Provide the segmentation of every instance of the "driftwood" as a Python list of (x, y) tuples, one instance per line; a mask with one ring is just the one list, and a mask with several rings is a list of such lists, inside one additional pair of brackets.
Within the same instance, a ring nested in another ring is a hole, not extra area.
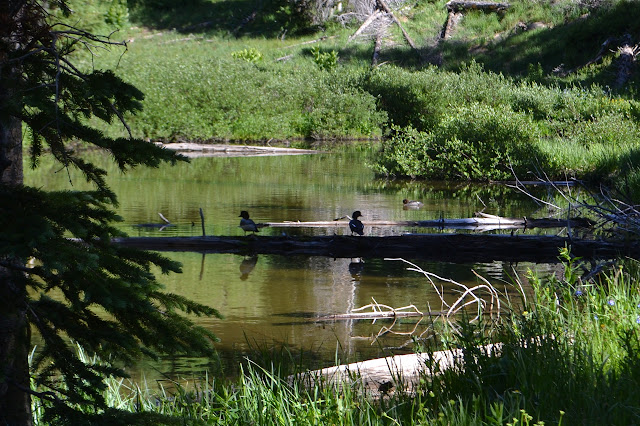
[(347, 41), (351, 41), (361, 34), (367, 27), (379, 17), (382, 16), (382, 12), (380, 10), (376, 9), (361, 25), (348, 39)]
[[(380, 398), (393, 393), (400, 392), (406, 394), (412, 394), (422, 386), (420, 380), (454, 367), (458, 363), (464, 360), (465, 352), (462, 348), (427, 353), (399, 355), (347, 364), (307, 372), (289, 378), (290, 383), (297, 381), (308, 387), (318, 384), (323, 384), (337, 387), (350, 386), (357, 383), (369, 395), (375, 398)], [(502, 349), (502, 344), (489, 344), (478, 349), (488, 354), (497, 354)]]
[[(478, 212), (478, 217), (471, 218), (426, 220), (422, 221), (362, 221), (365, 226), (370, 227), (385, 227), (389, 226), (408, 227), (444, 228), (482, 230), (511, 229), (522, 229), (545, 228), (564, 227), (569, 226), (573, 228), (580, 227), (587, 227), (591, 223), (586, 219), (580, 218), (576, 218), (568, 220), (564, 219), (556, 219), (548, 218), (544, 219), (520, 218), (507, 218)], [(331, 221), (299, 222), (301, 221), (269, 222), (263, 225), (278, 228), (295, 228), (308, 227), (312, 228), (321, 227), (328, 228), (343, 227), (347, 226), (347, 222), (340, 222), (339, 219)], [(342, 218), (349, 218), (347, 215)]]
[(567, 76), (580, 70), (588, 66), (595, 64), (600, 63), (607, 54), (613, 54), (616, 48), (619, 53), (618, 64), (618, 69), (616, 81), (616, 87), (620, 88), (625, 84), (632, 73), (636, 57), (640, 51), (640, 45), (631, 46), (630, 36), (625, 36), (620, 40), (615, 37), (609, 37), (604, 41), (595, 57), (591, 60), (583, 64), (569, 70), (564, 71), (559, 67), (558, 74), (563, 77)]
[(462, 12), (450, 11), (448, 13), (447, 19), (443, 27), (441, 35), (441, 39), (446, 39), (450, 38), (452, 33), (454, 29), (462, 18), (463, 16)]
[(242, 20), (240, 24), (233, 30), (233, 34), (237, 35), (239, 32), (241, 30), (247, 25), (254, 21), (257, 15), (258, 11), (256, 10)]
[(161, 230), (169, 226), (176, 226), (170, 222), (162, 213), (158, 212), (159, 217), (165, 222), (163, 223), (147, 223), (133, 225), (136, 227), (147, 228), (160, 228), (160, 231)]
[[(354, 309), (349, 313), (341, 314), (327, 315), (315, 318), (314, 321), (320, 321), (318, 322), (352, 319), (359, 319), (370, 320), (394, 318), (409, 317), (422, 317), (430, 315), (442, 315), (442, 313), (424, 313), (420, 311), (413, 305), (396, 308), (386, 305), (377, 303), (374, 298), (373, 303)], [(371, 308), (370, 312), (363, 312), (363, 310)]]
[(164, 237), (134, 237), (114, 239), (114, 243), (142, 249), (158, 251), (192, 251), (206, 253), (230, 253), (246, 255), (259, 254), (322, 256), (337, 258), (400, 258), (455, 262), (460, 263), (501, 261), (514, 262), (526, 261), (533, 262), (558, 263), (558, 250), (566, 246), (570, 248), (572, 255), (590, 259), (611, 259), (621, 256), (640, 258), (640, 241), (597, 241), (554, 236), (520, 235), (446, 234), (426, 234), (381, 237), (323, 236), (306, 237), (300, 236), (256, 236)]
[(265, 146), (257, 146), (222, 144), (204, 144), (184, 142), (177, 143), (169, 143), (165, 144), (157, 143), (164, 148), (180, 152), (183, 155), (190, 158), (197, 157), (228, 157), (251, 156), (299, 155), (315, 154), (321, 151), (303, 149)]
[(409, 35), (395, 15), (391, 10), (384, 0), (376, 0), (380, 8), (391, 16), (394, 22), (398, 25), (402, 32), (405, 39), (411, 47), (419, 53), (419, 51), (417, 47)]
[[(637, 55), (640, 50), (640, 45), (631, 46), (628, 39), (619, 49), (618, 69), (618, 73), (616, 81), (616, 87), (621, 88), (627, 81), (632, 73), (636, 55)], [(630, 37), (626, 38), (630, 39)]]
[(560, 72), (559, 73), (560, 76), (564, 77), (568, 75), (576, 72), (585, 67), (598, 63), (602, 61), (603, 57), (606, 53), (611, 52), (610, 48), (611, 48), (612, 44), (616, 42), (616, 37), (610, 37), (604, 41), (601, 45), (600, 49), (594, 58), (586, 63), (578, 66), (572, 69)]
[(283, 47), (285, 48), (289, 48), (298, 46), (303, 45), (312, 44), (324, 41), (330, 39), (338, 37), (336, 36), (322, 36), (320, 38), (303, 42), (290, 45), (286, 46)]

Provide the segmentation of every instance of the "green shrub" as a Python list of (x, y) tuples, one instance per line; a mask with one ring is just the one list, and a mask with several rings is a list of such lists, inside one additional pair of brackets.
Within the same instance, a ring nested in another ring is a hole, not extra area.
[(121, 29), (128, 25), (129, 11), (126, 0), (111, 0), (110, 5), (107, 11), (105, 16), (105, 20), (106, 24), (116, 28)]
[(263, 57), (262, 53), (260, 53), (257, 49), (253, 48), (246, 48), (242, 50), (231, 52), (232, 57), (239, 59), (243, 59), (251, 63), (256, 63), (262, 61)]
[(327, 52), (321, 52), (319, 47), (317, 46), (313, 48), (312, 47), (311, 51), (314, 61), (318, 66), (321, 70), (330, 71), (334, 70), (336, 68), (338, 59), (338, 52), (334, 50)]
[(540, 164), (547, 164), (546, 156), (536, 149), (534, 142), (537, 136), (537, 128), (528, 116), (503, 107), (495, 108), (478, 104), (452, 109), (431, 132), (419, 132), (412, 128), (401, 129), (395, 127), (396, 135), (384, 143), (380, 158), (375, 168), (378, 173), (388, 175), (418, 176), (432, 179), (493, 180), (502, 180), (512, 178), (514, 172), (520, 177)]

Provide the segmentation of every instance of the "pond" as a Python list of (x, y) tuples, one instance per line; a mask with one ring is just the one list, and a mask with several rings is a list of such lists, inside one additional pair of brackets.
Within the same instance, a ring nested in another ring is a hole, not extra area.
[[(125, 219), (119, 226), (131, 236), (201, 236), (200, 209), (204, 212), (206, 235), (244, 235), (238, 226), (240, 210), (247, 210), (257, 222), (306, 221), (329, 221), (360, 209), (366, 221), (431, 220), (441, 218), (468, 218), (478, 211), (504, 216), (544, 217), (547, 213), (527, 196), (501, 185), (474, 185), (438, 182), (394, 181), (377, 179), (367, 166), (368, 156), (360, 151), (293, 156), (194, 158), (191, 162), (154, 169), (136, 169), (123, 174), (102, 157), (92, 153), (91, 159), (109, 170), (108, 182), (119, 198), (118, 212)], [(248, 256), (186, 252), (165, 252), (165, 256), (183, 263), (183, 273), (160, 277), (167, 290), (217, 308), (225, 319), (197, 319), (198, 323), (213, 331), (221, 339), (217, 346), (221, 354), (243, 353), (251, 346), (267, 348), (274, 344), (286, 343), (296, 350), (311, 350), (329, 365), (335, 358), (355, 360), (411, 351), (413, 336), (428, 336), (431, 332), (431, 320), (413, 318), (394, 324), (390, 321), (317, 321), (317, 316), (341, 314), (374, 302), (396, 308), (411, 305), (422, 311), (440, 311), (442, 304), (432, 284), (421, 274), (409, 270), (404, 262), (379, 259), (342, 259), (270, 255)], [(549, 273), (555, 265), (510, 264), (499, 261), (481, 264), (458, 264), (415, 261), (422, 269), (467, 285), (479, 283), (474, 271), (502, 289), (512, 290), (510, 276), (517, 274), (521, 276), (530, 268)], [(44, 162), (38, 170), (26, 172), (25, 183), (47, 189), (86, 189), (80, 176)], [(173, 376), (201, 372), (206, 366), (205, 360), (174, 360), (153, 368)], [(263, 228), (259, 234), (349, 234), (346, 226), (339, 228)], [(416, 229), (386, 226), (366, 228), (365, 235), (399, 235), (406, 232), (453, 232), (439, 229)], [(403, 198), (421, 200), (425, 205), (417, 210), (403, 210)], [(449, 303), (456, 299), (455, 287), (446, 283), (438, 283)], [(162, 223), (159, 212), (173, 223), (165, 228), (137, 226), (149, 223)], [(144, 370), (147, 378), (160, 373)]]

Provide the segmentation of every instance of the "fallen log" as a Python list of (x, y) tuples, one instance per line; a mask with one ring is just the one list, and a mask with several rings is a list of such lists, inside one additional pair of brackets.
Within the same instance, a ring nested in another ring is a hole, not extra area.
[[(427, 378), (453, 367), (457, 364), (463, 362), (465, 355), (465, 349), (452, 349), (427, 353), (421, 353), (398, 355), (330, 367), (319, 370), (305, 372), (288, 378), (290, 383), (296, 381), (309, 388), (319, 384), (340, 387), (356, 384), (360, 385), (362, 390), (374, 398), (378, 398), (398, 392), (405, 394), (413, 394), (420, 386), (424, 386), (420, 379)], [(498, 355), (503, 346), (499, 343), (482, 346), (478, 349), (487, 354)]]
[(380, 10), (376, 9), (362, 24), (347, 40), (347, 42), (351, 41), (357, 37), (373, 22), (379, 17), (383, 14)]
[[(404, 227), (413, 227), (465, 229), (473, 229), (485, 227), (493, 227), (490, 229), (524, 229), (565, 227), (569, 226), (573, 228), (586, 227), (590, 226), (590, 221), (584, 218), (564, 219), (560, 219), (546, 218), (542, 219), (522, 218), (510, 218), (502, 217), (480, 213), (476, 213), (480, 216), (472, 218), (459, 218), (416, 221), (362, 221), (365, 226), (370, 227), (385, 227), (389, 226)], [(277, 228), (301, 228), (305, 227), (314, 228), (320, 227), (327, 228), (342, 228), (348, 226), (348, 222), (335, 221), (324, 221), (302, 222), (298, 221), (270, 222), (264, 224), (265, 226)]]
[(566, 246), (570, 248), (572, 255), (590, 259), (611, 259), (624, 256), (640, 259), (640, 241), (610, 241), (580, 240), (557, 236), (474, 234), (424, 234), (380, 237), (324, 236), (256, 236), (160, 237), (134, 237), (113, 239), (115, 243), (125, 246), (157, 251), (191, 251), (205, 253), (229, 253), (246, 255), (261, 254), (316, 256), (339, 258), (394, 258), (419, 259), (460, 263), (501, 261), (514, 262), (558, 263), (558, 250)]
[(187, 157), (222, 157), (255, 156), (299, 155), (316, 154), (320, 152), (316, 150), (293, 148), (262, 146), (234, 145), (228, 144), (204, 144), (185, 142), (177, 142), (175, 143), (156, 143), (163, 148), (176, 151)]
[(405, 29), (401, 23), (394, 14), (384, 0), (378, 0), (377, 2), (380, 8), (391, 16), (391, 17), (401, 30), (405, 39), (408, 43), (416, 52), (420, 53), (416, 45)]

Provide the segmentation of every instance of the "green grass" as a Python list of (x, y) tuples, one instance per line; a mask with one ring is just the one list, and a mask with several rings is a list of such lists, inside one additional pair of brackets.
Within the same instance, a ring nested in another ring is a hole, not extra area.
[[(430, 1), (402, 8), (397, 14), (420, 49), (420, 55), (407, 46), (397, 26), (391, 28), (381, 56), (382, 65), (371, 70), (371, 40), (348, 41), (358, 24), (343, 27), (331, 19), (321, 26), (303, 25), (305, 15), (285, 0), (257, 4), (250, 1), (191, 0), (187, 2), (131, 0), (125, 12), (121, 0), (105, 2), (73, 3), (77, 12), (69, 20), (103, 33), (116, 24), (122, 28), (114, 37), (129, 40), (127, 51), (78, 53), (85, 67), (113, 68), (145, 93), (144, 110), (128, 119), (136, 136), (157, 140), (240, 141), (302, 141), (366, 139), (388, 139), (378, 161), (372, 166), (379, 174), (388, 176), (482, 181), (511, 178), (511, 168), (523, 177), (532, 172), (544, 172), (551, 178), (574, 177), (613, 186), (640, 187), (634, 165), (629, 163), (640, 144), (640, 106), (635, 100), (638, 72), (620, 91), (614, 87), (616, 63), (612, 54), (599, 63), (563, 77), (553, 69), (571, 70), (593, 59), (604, 39), (630, 34), (634, 39), (640, 37), (640, 25), (634, 17), (640, 13), (640, 3), (615, 0), (592, 2), (558, 1), (515, 1), (505, 14), (473, 12), (466, 14), (452, 38), (436, 45), (435, 40), (446, 17), (444, 1)], [(541, 22), (548, 27), (524, 32), (517, 25)], [(104, 129), (111, 134), (124, 134), (120, 124)], [(255, 10), (254, 20), (243, 26), (241, 22)], [(464, 119), (481, 120), (465, 128)], [(406, 137), (416, 130), (421, 137)], [(400, 140), (406, 149), (396, 146)]]
[[(344, 424), (361, 425), (405, 424), (470, 425), (538, 424), (622, 425), (637, 424), (640, 419), (640, 404), (637, 391), (640, 381), (640, 295), (637, 289), (640, 267), (636, 261), (629, 261), (607, 268), (594, 280), (581, 280), (581, 260), (570, 258), (568, 251), (562, 251), (563, 269), (551, 276), (529, 275), (533, 293), (522, 296), (521, 303), (503, 313), (500, 322), (484, 321), (469, 323), (463, 318), (456, 324), (457, 332), (444, 328), (440, 330), (440, 343), (416, 341), (416, 350), (428, 352), (445, 348), (462, 348), (464, 356), (456, 359), (452, 368), (423, 375), (419, 386), (413, 394), (395, 393), (378, 400), (372, 398), (357, 385), (348, 383), (334, 384), (320, 381), (310, 388), (289, 378), (292, 373), (303, 371), (306, 364), (287, 350), (256, 350), (240, 368), (240, 374), (235, 380), (206, 374), (199, 378), (176, 379), (171, 387), (152, 388), (146, 383), (138, 384), (108, 379), (105, 395), (110, 407), (104, 412), (112, 414), (115, 409), (135, 414), (164, 415), (171, 421), (186, 424)], [(104, 411), (84, 406), (85, 415), (98, 415)], [(500, 349), (484, 349), (485, 344), (500, 341)], [(40, 401), (35, 399), (36, 413), (40, 413)], [(100, 362), (85, 356), (84, 362)]]

